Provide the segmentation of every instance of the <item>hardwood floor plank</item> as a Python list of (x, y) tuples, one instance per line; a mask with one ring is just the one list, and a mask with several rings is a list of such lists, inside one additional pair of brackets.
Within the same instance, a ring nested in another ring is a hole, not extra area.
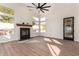
[(0, 43), (0, 56), (53, 56), (51, 55), (56, 56), (78, 56), (79, 54), (78, 50), (79, 52), (79, 42), (76, 42), (64, 40), (60, 40), (47, 38), (41, 37), (37, 37), (27, 40), (21, 41), (17, 41), (5, 43)]

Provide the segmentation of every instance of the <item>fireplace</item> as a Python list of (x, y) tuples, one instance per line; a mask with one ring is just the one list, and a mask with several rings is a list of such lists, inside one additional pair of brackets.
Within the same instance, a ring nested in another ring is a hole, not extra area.
[(20, 28), (20, 40), (25, 40), (30, 38), (30, 28)]

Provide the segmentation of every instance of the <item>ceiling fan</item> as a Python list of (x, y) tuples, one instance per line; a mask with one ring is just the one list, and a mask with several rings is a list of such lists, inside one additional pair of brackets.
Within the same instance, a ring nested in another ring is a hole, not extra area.
[(35, 8), (40, 10), (40, 11), (44, 13), (44, 11), (50, 11), (46, 8), (52, 7), (50, 6), (44, 6), (48, 3), (43, 3), (42, 6), (39, 2), (37, 5), (33, 3), (31, 4), (34, 6), (26, 6), (30, 8)]

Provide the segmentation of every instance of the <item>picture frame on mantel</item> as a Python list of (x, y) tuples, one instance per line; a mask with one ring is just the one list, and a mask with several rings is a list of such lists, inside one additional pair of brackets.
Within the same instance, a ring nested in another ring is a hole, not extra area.
[(63, 39), (65, 40), (69, 40), (74, 41), (74, 16), (70, 17), (63, 18)]

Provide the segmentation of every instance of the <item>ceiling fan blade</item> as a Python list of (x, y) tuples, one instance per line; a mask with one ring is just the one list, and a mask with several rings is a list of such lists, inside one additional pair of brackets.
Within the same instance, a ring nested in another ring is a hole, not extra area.
[(41, 5), (41, 7), (42, 7), (48, 3), (43, 3), (45, 4)]
[(38, 6), (33, 3), (32, 4), (36, 7)]
[(44, 13), (44, 12), (41, 8), (40, 10)]
[(43, 9), (41, 10), (50, 11), (47, 9)]
[(38, 3), (38, 7), (40, 7), (40, 3)]
[(44, 8), (48, 8), (52, 6), (44, 6), (46, 7), (41, 7)]
[(30, 8), (34, 8), (36, 7), (29, 6), (25, 6)]

